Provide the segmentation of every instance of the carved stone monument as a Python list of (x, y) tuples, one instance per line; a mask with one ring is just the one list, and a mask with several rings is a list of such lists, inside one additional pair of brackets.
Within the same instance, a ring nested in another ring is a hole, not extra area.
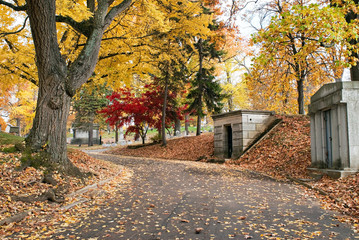
[[(71, 140), (71, 144), (88, 144), (89, 138), (88, 139), (89, 132), (86, 128), (82, 128), (80, 127), (78, 128), (73, 128), (73, 137)], [(95, 124), (94, 123), (93, 130), (93, 144), (100, 144), (99, 125)]]

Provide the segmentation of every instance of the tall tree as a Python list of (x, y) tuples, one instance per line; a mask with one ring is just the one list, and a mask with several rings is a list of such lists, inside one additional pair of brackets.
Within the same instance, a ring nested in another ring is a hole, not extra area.
[[(173, 92), (169, 92), (168, 97), (168, 104), (166, 104), (166, 114), (163, 115), (163, 88), (153, 83), (151, 84), (146, 84), (141, 91), (134, 92), (129, 88), (122, 88), (108, 97), (111, 103), (100, 111), (107, 119), (106, 120), (111, 126), (120, 127), (127, 125), (128, 127), (126, 133), (127, 136), (130, 132), (134, 133), (142, 138), (142, 142), (144, 145), (147, 132), (150, 127), (159, 128), (164, 125), (166, 130), (175, 120), (175, 116), (182, 118), (182, 109), (173, 104), (174, 100), (176, 97), (177, 93)], [(165, 124), (163, 124), (163, 116), (167, 117), (164, 120)]]
[(207, 0), (202, 3), (203, 15), (209, 14), (209, 15), (213, 14), (214, 16), (213, 20), (207, 26), (211, 33), (210, 37), (206, 39), (195, 37), (196, 42), (193, 46), (197, 56), (193, 60), (198, 66), (195, 78), (191, 83), (191, 88), (188, 95), (189, 103), (188, 111), (196, 113), (197, 119), (197, 125), (196, 134), (197, 136), (201, 134), (201, 120), (205, 113), (205, 107), (210, 112), (219, 112), (222, 108), (222, 101), (224, 97), (221, 93), (222, 90), (219, 83), (214, 76), (215, 70), (213, 62), (215, 60), (219, 60), (224, 53), (223, 51), (219, 50), (225, 43), (225, 34), (223, 30), (227, 28), (223, 23), (219, 23), (217, 19), (221, 16), (220, 6), (220, 2), (216, 0)]
[[(347, 25), (347, 29), (357, 28), (359, 17), (358, 13), (359, 1), (357, 0), (350, 1), (346, 0), (330, 0), (329, 2), (333, 8), (338, 8), (345, 14), (345, 18)], [(353, 31), (348, 31), (348, 35), (346, 37), (349, 44), (349, 58), (352, 63), (350, 67), (350, 73), (352, 81), (359, 81), (359, 68), (358, 61), (359, 63), (358, 45), (359, 41), (358, 40), (357, 34), (350, 34)]]
[[(331, 81), (340, 77), (345, 63), (345, 58), (346, 54), (343, 47), (346, 45), (345, 36), (347, 34), (344, 30), (346, 25), (342, 13), (336, 9), (332, 8), (328, 6), (324, 7), (317, 4), (313, 4), (308, 0), (284, 0), (278, 1), (276, 0), (267, 5), (274, 14), (268, 27), (261, 30), (254, 36), (253, 41), (259, 45), (261, 49), (260, 55), (254, 60), (252, 76), (248, 76), (248, 83), (252, 89), (253, 97), (258, 96), (259, 90), (265, 90), (265, 94), (261, 96), (267, 101), (271, 99), (280, 99), (281, 104), (288, 107), (293, 96), (297, 97), (297, 113), (304, 114), (305, 110), (305, 103), (309, 98), (309, 94), (305, 97), (306, 88), (308, 93), (310, 93), (317, 89), (320, 84)], [(291, 91), (295, 85), (296, 92)], [(258, 86), (253, 88), (253, 85)]]
[[(91, 77), (97, 80), (109, 81), (109, 72), (124, 76), (132, 76), (134, 72), (150, 72), (150, 68), (144, 64), (150, 62), (149, 56), (151, 41), (144, 42), (148, 37), (168, 31), (171, 26), (171, 17), (162, 10), (166, 7), (163, 1), (155, 1), (141, 0), (137, 1), (127, 0), (108, 1), (104, 0), (72, 1), (68, 0), (62, 1), (51, 0), (47, 1), (30, 0), (22, 1), (7, 1), (1, 0), (0, 4), (3, 10), (10, 16), (15, 13), (19, 13), (26, 19), (23, 23), (30, 22), (32, 39), (27, 38), (22, 42), (33, 43), (36, 56), (37, 76), (35, 81), (39, 88), (37, 107), (32, 129), (26, 140), (27, 146), (36, 152), (45, 148), (50, 157), (48, 161), (58, 166), (60, 170), (71, 172), (73, 166), (67, 158), (66, 149), (66, 123), (72, 98), (80, 87)], [(183, 3), (192, 5), (187, 9), (192, 15), (201, 18), (199, 14), (189, 11), (198, 4), (188, 0), (180, 2), (169, 0), (179, 6)], [(17, 34), (21, 29), (10, 30), (5, 33), (1, 33), (1, 37)], [(102, 65), (107, 64), (104, 68), (95, 68), (100, 59)], [(122, 81), (115, 81), (114, 85), (122, 84)], [(138, 71), (137, 67), (142, 67), (142, 71)]]
[(88, 146), (93, 146), (93, 131), (94, 123), (100, 121), (99, 116), (96, 112), (107, 105), (107, 100), (106, 96), (110, 94), (110, 90), (104, 85), (96, 85), (93, 81), (90, 85), (84, 86), (78, 91), (73, 100), (73, 105), (75, 112), (75, 120), (73, 124), (76, 128), (80, 128), (84, 129), (88, 131)]
[(168, 1), (162, 3), (163, 11), (168, 16), (168, 20), (171, 24), (167, 31), (155, 36), (151, 37), (152, 55), (153, 64), (158, 71), (156, 74), (158, 83), (162, 85), (164, 90), (163, 95), (162, 124), (161, 131), (162, 143), (165, 147), (167, 143), (166, 138), (166, 130), (165, 121), (167, 112), (166, 112), (168, 101), (168, 92), (179, 92), (183, 86), (184, 81), (186, 81), (187, 68), (186, 63), (187, 65), (192, 54), (194, 53), (187, 50), (195, 43), (193, 36), (206, 39), (210, 32), (207, 26), (210, 22), (211, 16), (210, 14), (202, 14), (201, 1), (197, 2), (174, 2)]
[[(118, 2), (97, 0), (97, 8), (92, 11), (86, 10), (85, 6), (82, 8), (83, 12), (80, 16), (80, 19), (74, 19), (74, 17), (64, 11), (58, 15), (56, 13), (56, 0), (43, 1), (27, 0), (25, 4), (20, 5), (17, 1), (13, 4), (9, 2), (1, 1), (1, 4), (15, 11), (26, 11), (29, 18), (33, 42), (35, 47), (39, 91), (35, 117), (32, 128), (29, 135), (26, 139), (27, 146), (34, 151), (39, 151), (46, 145), (47, 151), (50, 155), (49, 161), (58, 165), (59, 169), (70, 173), (73, 168), (73, 166), (67, 157), (66, 144), (66, 124), (70, 107), (71, 99), (79, 88), (87, 81), (94, 71), (97, 62), (103, 35), (115, 18), (129, 8), (132, 2), (131, 0), (125, 0)], [(68, 24), (81, 34), (87, 37), (86, 42), (80, 53), (73, 62), (66, 62), (60, 51), (57, 35), (57, 29), (56, 22), (62, 22)], [(64, 6), (59, 3), (58, 10), (65, 10)], [(66, 1), (61, 4), (67, 4), (71, 1)]]
[(221, 88), (219, 82), (215, 79), (214, 72), (215, 68), (207, 63), (214, 58), (219, 58), (222, 52), (217, 50), (215, 43), (200, 38), (195, 45), (198, 55), (198, 65), (199, 63), (198, 71), (195, 78), (191, 83), (192, 86), (189, 92), (188, 98), (190, 102), (188, 112), (195, 112), (197, 116), (197, 125), (196, 134), (198, 137), (201, 133), (201, 120), (204, 115), (204, 108), (206, 107), (209, 112), (219, 112), (222, 108), (222, 104), (221, 102), (224, 97), (221, 93)]

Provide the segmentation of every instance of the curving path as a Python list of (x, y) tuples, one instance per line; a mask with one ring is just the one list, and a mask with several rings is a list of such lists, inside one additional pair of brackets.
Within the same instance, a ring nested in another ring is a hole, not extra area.
[(115, 196), (88, 218), (84, 219), (78, 224), (60, 230), (57, 234), (73, 239), (205, 239), (351, 239), (356, 239), (354, 233), (349, 226), (338, 222), (334, 217), (334, 213), (322, 210), (316, 200), (307, 198), (302, 194), (303, 190), (294, 185), (278, 182), (251, 174), (229, 169), (220, 165), (190, 162), (151, 160), (119, 157), (110, 155), (96, 154), (96, 158), (108, 160), (125, 166), (133, 170), (133, 180), (119, 192), (119, 197)]

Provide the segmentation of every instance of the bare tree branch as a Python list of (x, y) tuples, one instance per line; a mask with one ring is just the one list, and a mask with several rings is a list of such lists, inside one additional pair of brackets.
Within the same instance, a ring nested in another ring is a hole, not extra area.
[(24, 21), (23, 25), (19, 30), (12, 32), (6, 32), (0, 33), (0, 37), (3, 37), (9, 35), (16, 34), (20, 32), (25, 28), (27, 21), (29, 17), (27, 16)]
[(70, 25), (73, 29), (82, 34), (88, 38), (92, 32), (93, 26), (93, 19), (91, 18), (88, 20), (81, 22), (77, 22), (74, 20), (72, 18), (59, 15), (57, 16), (56, 17), (56, 22), (66, 23), (66, 24)]
[(0, 5), (3, 5), (9, 7), (14, 10), (17, 11), (26, 11), (27, 9), (27, 5), (19, 6), (15, 5), (5, 1), (1, 0), (0, 1)]
[[(35, 85), (38, 86), (38, 82), (35, 80), (37, 79), (35, 79), (30, 76), (29, 76), (22, 74), (17, 75), (24, 79), (29, 81)], [(13, 74), (17, 74), (16, 71), (11, 69), (7, 66), (3, 64), (0, 64), (0, 67), (7, 70), (9, 72)], [(21, 72), (22, 71), (27, 74), (26, 72), (18, 68)]]
[(111, 23), (115, 17), (121, 13), (129, 8), (133, 2), (132, 0), (123, 0), (121, 3), (113, 7), (106, 16), (104, 22), (104, 29), (108, 29), (107, 28)]

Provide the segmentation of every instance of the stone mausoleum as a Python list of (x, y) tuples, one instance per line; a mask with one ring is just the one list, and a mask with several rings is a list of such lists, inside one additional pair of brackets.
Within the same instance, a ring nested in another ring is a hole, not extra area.
[[(88, 140), (89, 135), (89, 131), (87, 129), (83, 128), (73, 128), (73, 137), (71, 140), (71, 144), (88, 144), (89, 138)], [(93, 144), (100, 144), (100, 139), (99, 126), (100, 125), (94, 124), (93, 129)]]
[(266, 111), (260, 111), (240, 110), (212, 116), (214, 123), (214, 153), (216, 157), (223, 158), (239, 158), (247, 148), (276, 120), (274, 112)]
[(339, 82), (327, 84), (320, 88), (318, 92), (313, 95), (309, 107), (309, 114), (311, 118), (311, 152), (312, 164), (311, 169), (321, 170), (334, 177), (342, 177), (359, 171), (359, 82)]

